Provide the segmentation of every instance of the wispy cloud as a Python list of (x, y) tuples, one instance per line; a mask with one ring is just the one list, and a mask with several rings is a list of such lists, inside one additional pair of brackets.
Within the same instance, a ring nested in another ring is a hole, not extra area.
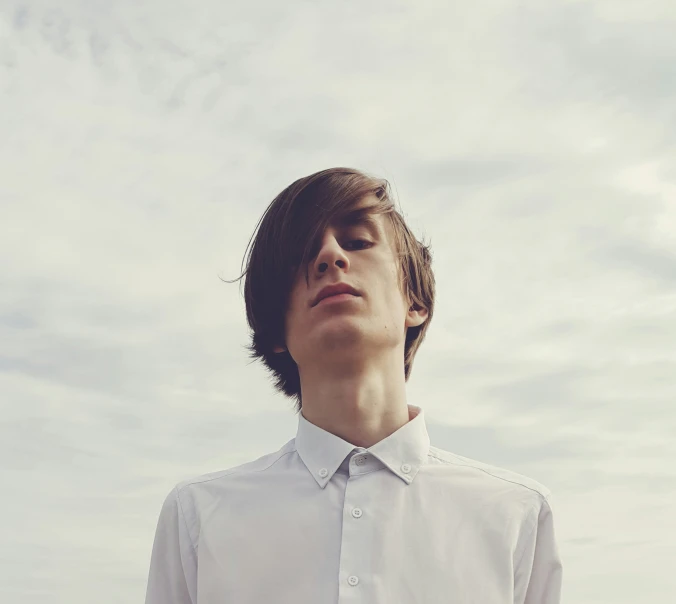
[(531, 475), (554, 490), (568, 603), (673, 602), (675, 470), (676, 314), (676, 5), (669, 0), (640, 3), (618, 0), (452, 4), (430, 1), (358, 4), (133, 2), (7, 1), (0, 3), (0, 277), (0, 452), (5, 460), (0, 473), (9, 494), (0, 505), (7, 523), (0, 555), (0, 594), (8, 601), (70, 603), (142, 600), (157, 515), (162, 499), (179, 479), (235, 465), (278, 448), (296, 432), (292, 403), (273, 393), (267, 373), (246, 357), (247, 330), (239, 286), (220, 281), (237, 277), (248, 240), (265, 206), (291, 180), (329, 166), (352, 165), (391, 179), (410, 226), (432, 243), (438, 286), (437, 310), (408, 385), (409, 400), (426, 409), (433, 445)]

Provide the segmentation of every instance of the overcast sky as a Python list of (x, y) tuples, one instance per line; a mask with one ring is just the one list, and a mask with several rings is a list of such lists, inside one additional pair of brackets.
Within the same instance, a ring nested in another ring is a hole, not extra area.
[(73, 604), (143, 602), (154, 531), (162, 501), (178, 480), (233, 466), (276, 450), (296, 434), (293, 401), (274, 393), (266, 370), (246, 357), (247, 332), (241, 286), (222, 282), (239, 276), (244, 251), (259, 217), (276, 194), (300, 176), (334, 166), (354, 166), (390, 180), (405, 217), (417, 235), (431, 243), (438, 289), (435, 315), (407, 386), (408, 401), (424, 408), (433, 445), (533, 477), (552, 489), (567, 604), (670, 604), (676, 600), (676, 26), (674, 0), (518, 1), (277, 2), (33, 0), (0, 0), (0, 474), (1, 484), (0, 601)]

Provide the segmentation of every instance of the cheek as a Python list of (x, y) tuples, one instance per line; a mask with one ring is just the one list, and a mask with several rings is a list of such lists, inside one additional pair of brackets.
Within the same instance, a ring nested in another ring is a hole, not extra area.
[(302, 306), (304, 302), (304, 299), (298, 291), (294, 291), (289, 295), (285, 320), (285, 325), (286, 329), (292, 329), (296, 327), (299, 321), (302, 321)]
[(389, 276), (390, 278), (389, 287), (393, 294), (394, 295), (401, 295), (403, 291), (403, 275), (401, 274), (401, 270), (399, 266), (395, 264), (390, 266)]

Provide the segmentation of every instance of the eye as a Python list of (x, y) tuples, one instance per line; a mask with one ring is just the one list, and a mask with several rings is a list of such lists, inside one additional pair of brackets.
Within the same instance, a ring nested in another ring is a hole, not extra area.
[(347, 243), (349, 244), (365, 244), (357, 249), (365, 249), (365, 247), (367, 247), (371, 245), (371, 241), (361, 240), (352, 240)]

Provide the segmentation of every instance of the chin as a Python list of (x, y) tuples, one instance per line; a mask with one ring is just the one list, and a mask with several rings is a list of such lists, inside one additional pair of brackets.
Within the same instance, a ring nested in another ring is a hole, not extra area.
[(353, 346), (362, 344), (364, 340), (364, 335), (361, 329), (343, 324), (341, 325), (335, 324), (317, 331), (311, 338), (311, 349), (325, 351), (329, 349), (348, 346)]

